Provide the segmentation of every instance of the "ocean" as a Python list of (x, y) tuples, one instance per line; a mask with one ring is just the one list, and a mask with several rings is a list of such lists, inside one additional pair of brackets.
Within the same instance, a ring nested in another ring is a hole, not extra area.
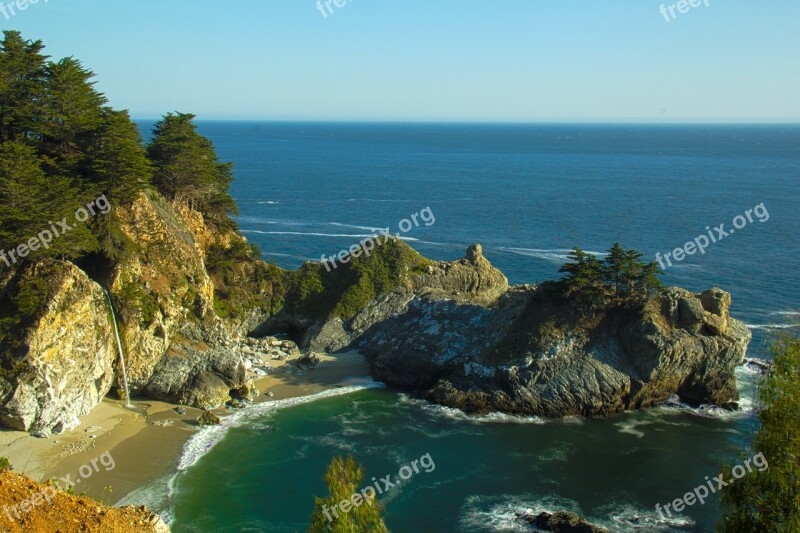
[[(716, 286), (733, 293), (732, 314), (754, 331), (748, 357), (769, 358), (767, 344), (776, 334), (800, 332), (800, 220), (800, 127), (743, 125), (530, 125), (199, 122), (199, 131), (212, 139), (222, 160), (235, 162), (232, 192), (240, 207), (239, 227), (270, 261), (288, 269), (332, 255), (387, 226), (429, 259), (450, 260), (462, 257), (470, 243), (482, 243), (485, 256), (515, 284), (554, 279), (570, 248), (577, 246), (600, 255), (617, 241), (653, 260), (672, 252), (662, 281), (697, 291)], [(663, 408), (600, 419), (545, 420), (502, 416), (476, 417), (431, 405), (374, 383), (359, 383), (330, 393), (239, 413), (228, 427), (203, 430), (188, 443), (178, 474), (136, 492), (170, 517), (175, 532), (248, 531), (290, 532), (307, 530), (314, 496), (327, 493), (321, 477), (333, 454), (351, 454), (366, 467), (367, 479), (396, 476), (401, 467), (428, 453), (436, 465), (382, 494), (388, 527), (395, 532), (466, 532), (525, 531), (515, 512), (571, 509), (614, 531), (711, 531), (721, 515), (717, 495), (670, 518), (656, 513), (654, 505), (672, 502), (719, 473), (720, 464), (750, 457), (748, 446), (757, 425), (752, 412), (725, 413)], [(742, 367), (737, 374), (745, 408), (751, 408), (756, 374)], [(702, 243), (707, 235), (705, 251), (679, 259), (672, 251), (688, 242)], [(436, 218), (432, 224), (406, 224), (426, 207)], [(145, 133), (153, 123), (140, 123)]]

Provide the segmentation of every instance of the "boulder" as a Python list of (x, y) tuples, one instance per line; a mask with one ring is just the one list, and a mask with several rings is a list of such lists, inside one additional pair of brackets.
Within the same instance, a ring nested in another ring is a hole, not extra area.
[(212, 412), (206, 409), (202, 414), (197, 420), (201, 426), (214, 425), (221, 425), (221, 419), (216, 415)]
[(610, 533), (607, 529), (596, 526), (590, 523), (575, 513), (562, 511), (551, 514), (544, 511), (535, 516), (529, 513), (517, 513), (519, 518), (541, 530), (557, 533)]

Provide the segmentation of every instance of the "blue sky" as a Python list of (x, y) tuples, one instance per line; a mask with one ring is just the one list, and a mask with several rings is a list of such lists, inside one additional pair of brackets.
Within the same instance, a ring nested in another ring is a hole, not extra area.
[(350, 0), (323, 18), (315, 0), (47, 0), (7, 18), (0, 14), (2, 29), (20, 29), (27, 38), (43, 39), (53, 57), (73, 55), (98, 74), (98, 85), (115, 107), (129, 109), (135, 118), (152, 118), (174, 110), (196, 113), (200, 119), (483, 121), (800, 121), (800, 1), (708, 0), (667, 22), (660, 11), (662, 0)]

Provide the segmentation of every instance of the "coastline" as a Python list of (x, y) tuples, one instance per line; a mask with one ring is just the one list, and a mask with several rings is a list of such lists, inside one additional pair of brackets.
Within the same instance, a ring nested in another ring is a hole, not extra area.
[[(7, 429), (0, 431), (0, 456), (8, 457), (16, 472), (42, 482), (55, 478), (62, 489), (67, 484), (58, 480), (68, 477), (73, 482), (80, 478), (79, 470), (108, 452), (113, 459), (93, 468), (92, 473), (74, 484), (74, 494), (84, 494), (109, 504), (115, 504), (137, 489), (150, 485), (177, 468), (186, 443), (201, 427), (196, 421), (203, 410), (186, 407), (186, 415), (180, 415), (175, 411), (176, 405), (158, 401), (133, 398), (134, 409), (126, 408), (121, 400), (106, 398), (92, 412), (80, 418), (82, 424), (73, 430), (45, 439), (34, 437), (25, 432)], [(256, 379), (255, 384), (260, 394), (253, 403), (269, 402), (309, 396), (347, 384), (348, 378), (361, 379), (369, 377), (368, 369), (360, 353), (352, 351), (334, 355), (321, 354), (322, 362), (317, 369), (299, 372), (294, 364), (297, 358), (285, 361), (269, 361), (273, 368), (271, 373)], [(237, 411), (222, 407), (212, 411), (223, 419)]]

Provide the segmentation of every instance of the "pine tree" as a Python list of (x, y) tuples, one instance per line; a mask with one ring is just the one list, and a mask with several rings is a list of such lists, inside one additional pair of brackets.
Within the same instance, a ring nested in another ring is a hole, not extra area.
[(575, 248), (568, 256), (568, 261), (559, 271), (568, 275), (560, 282), (563, 296), (574, 297), (591, 310), (602, 305), (606, 295), (603, 283), (603, 265), (594, 255), (588, 254), (579, 248)]
[(662, 271), (656, 262), (650, 262), (641, 266), (641, 273), (636, 282), (636, 290), (642, 299), (647, 299), (654, 293), (662, 289), (663, 285), (659, 277), (662, 273)]
[(311, 518), (312, 522), (308, 533), (387, 533), (388, 531), (382, 517), (383, 507), (375, 497), (376, 490), (372, 489), (371, 493), (367, 492), (367, 496), (361, 498), (362, 503), (345, 513), (339, 508), (340, 502), (352, 499), (355, 493), (361, 495), (361, 486), (364, 476), (364, 469), (351, 456), (346, 459), (335, 456), (327, 470), (324, 478), (330, 492), (329, 496), (325, 498), (315, 497), (315, 508)]
[(46, 61), (48, 57), (40, 53), (45, 48), (41, 41), (25, 41), (19, 31), (3, 31), (4, 38), (0, 43), (0, 142), (12, 140), (34, 140), (39, 137), (42, 111), (40, 104), (45, 92)]
[(0, 145), (0, 204), (3, 208), (0, 212), (0, 246), (7, 251), (24, 244), (44, 230), (51, 230), (51, 224), (67, 217), (69, 224), (75, 226), (69, 231), (54, 238), (48, 245), (32, 252), (26, 259), (38, 257), (79, 257), (83, 252), (96, 250), (98, 243), (85, 224), (76, 223), (73, 218), (75, 211), (82, 204), (73, 181), (61, 176), (48, 175), (42, 168), (43, 159), (36, 154), (35, 148), (20, 141), (10, 141)]
[(147, 154), (156, 167), (153, 182), (160, 192), (166, 196), (184, 202), (201, 212), (207, 220), (219, 226), (232, 227), (234, 223), (229, 219), (228, 214), (237, 214), (236, 204), (229, 194), (228, 189), (232, 179), (232, 164), (220, 162), (211, 141), (197, 133), (193, 114), (167, 114), (155, 127), (152, 140), (148, 147)]
[(614, 292), (615, 296), (619, 297), (625, 284), (625, 273), (627, 270), (627, 261), (628, 257), (625, 251), (618, 241), (613, 245), (603, 263), (603, 272), (605, 281), (609, 282), (614, 288)]
[(48, 64), (46, 68), (46, 90), (42, 105), (44, 112), (41, 128), (42, 153), (57, 162), (52, 171), (77, 176), (83, 170), (79, 165), (85, 160), (87, 144), (92, 133), (103, 124), (103, 106), (107, 103), (106, 98), (95, 90), (94, 83), (90, 81), (94, 76), (92, 72), (83, 68), (79, 61), (72, 58), (66, 58), (57, 62)]
[[(775, 357), (774, 367), (760, 387), (759, 398), (763, 405), (759, 415), (761, 426), (753, 445), (754, 459), (761, 454), (768, 469), (754, 469), (722, 489), (723, 520), (718, 529), (724, 533), (780, 531), (793, 532), (800, 531), (800, 338), (786, 339), (779, 342), (774, 348)], [(731, 468), (725, 468), (725, 480), (733, 479)]]
[(126, 203), (133, 199), (137, 193), (151, 185), (153, 168), (147, 157), (138, 128), (130, 119), (127, 111), (115, 111), (107, 107), (102, 114), (102, 124), (92, 139), (89, 151), (89, 174), (99, 190), (106, 193), (113, 205)]

